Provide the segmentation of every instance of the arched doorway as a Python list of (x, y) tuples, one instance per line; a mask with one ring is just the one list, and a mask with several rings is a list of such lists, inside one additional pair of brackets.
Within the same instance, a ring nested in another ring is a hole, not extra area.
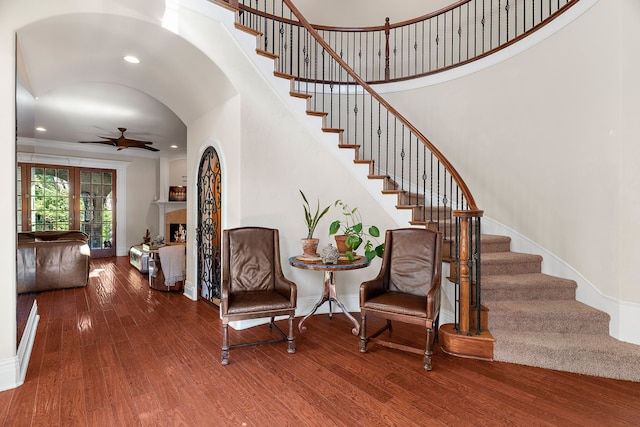
[(197, 262), (198, 298), (219, 305), (220, 295), (221, 272), (221, 171), (219, 157), (214, 147), (208, 147), (202, 155), (198, 172), (198, 222), (196, 230), (197, 234), (198, 254)]

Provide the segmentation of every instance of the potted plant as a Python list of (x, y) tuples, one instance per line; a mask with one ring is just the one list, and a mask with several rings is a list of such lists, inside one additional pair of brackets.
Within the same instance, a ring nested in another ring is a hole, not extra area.
[[(340, 206), (342, 210), (343, 220), (336, 220), (331, 223), (329, 233), (331, 235), (336, 235), (336, 243), (340, 251), (352, 262), (355, 258), (355, 252), (364, 242), (365, 257), (370, 261), (377, 256), (382, 258), (384, 251), (384, 243), (379, 244), (376, 238), (380, 237), (380, 232), (377, 226), (372, 225), (367, 228), (363, 225), (362, 219), (357, 207), (352, 209), (345, 203), (338, 199), (333, 206)], [(345, 248), (342, 249), (337, 234), (340, 230), (344, 236), (344, 240)], [(373, 239), (377, 245), (374, 247)]]
[(304, 202), (303, 205), (305, 218), (305, 222), (307, 226), (307, 237), (300, 240), (302, 240), (303, 251), (304, 255), (313, 256), (318, 256), (317, 250), (319, 239), (314, 238), (314, 233), (319, 221), (330, 209), (331, 205), (327, 206), (324, 210), (320, 211), (319, 199), (318, 199), (316, 210), (312, 216), (312, 211), (308, 201), (304, 193), (300, 190), (299, 190)]

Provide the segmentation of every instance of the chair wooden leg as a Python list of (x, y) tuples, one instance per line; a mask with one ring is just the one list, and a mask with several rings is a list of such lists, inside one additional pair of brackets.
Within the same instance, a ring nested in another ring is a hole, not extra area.
[(365, 312), (361, 312), (361, 318), (360, 337), (359, 342), (360, 340), (359, 351), (363, 353), (367, 352), (366, 348), (367, 342), (368, 341), (366, 335), (366, 320), (367, 316)]
[(432, 328), (428, 328), (426, 338), (426, 347), (424, 357), (424, 369), (428, 371), (432, 370), (432, 362), (433, 348), (435, 337), (435, 333)]
[(221, 361), (222, 365), (228, 365), (229, 361), (229, 346), (228, 327), (228, 323), (224, 322), (223, 323), (223, 329), (222, 352), (222, 356)]
[(288, 320), (289, 332), (287, 340), (288, 340), (288, 353), (291, 354), (295, 353), (295, 346), (294, 325), (294, 315), (290, 315)]

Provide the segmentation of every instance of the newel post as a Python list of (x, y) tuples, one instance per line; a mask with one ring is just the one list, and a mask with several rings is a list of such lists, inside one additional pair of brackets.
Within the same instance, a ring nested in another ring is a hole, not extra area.
[[(471, 335), (471, 313), (472, 307), (476, 308), (478, 317), (480, 314), (480, 290), (479, 275), (475, 274), (475, 292), (473, 292), (473, 276), (474, 265), (478, 273), (480, 249), (480, 224), (479, 219), (483, 216), (483, 211), (477, 210), (457, 210), (452, 213), (456, 220), (457, 224), (456, 228), (458, 236), (457, 249), (457, 264), (455, 268), (458, 268), (457, 278), (459, 286), (458, 307), (459, 318), (458, 321), (458, 334)], [(479, 318), (476, 326), (480, 327)]]

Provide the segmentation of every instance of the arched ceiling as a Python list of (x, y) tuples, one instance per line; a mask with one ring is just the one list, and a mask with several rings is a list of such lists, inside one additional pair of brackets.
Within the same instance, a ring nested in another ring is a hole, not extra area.
[[(233, 89), (226, 77), (215, 64), (200, 51), (183, 39), (157, 25), (121, 16), (102, 14), (74, 14), (54, 17), (31, 24), (18, 31), (18, 85), (17, 92), (19, 137), (68, 142), (83, 140), (98, 140), (97, 135), (118, 136), (117, 127), (125, 127), (130, 138), (152, 141), (155, 148), (172, 152), (186, 152), (186, 124), (201, 116), (233, 95)], [(140, 64), (129, 64), (122, 59), (126, 55), (135, 55), (141, 60)], [(43, 126), (48, 130), (43, 133), (33, 131), (35, 126)], [(178, 150), (169, 148), (173, 144), (178, 145)]]

